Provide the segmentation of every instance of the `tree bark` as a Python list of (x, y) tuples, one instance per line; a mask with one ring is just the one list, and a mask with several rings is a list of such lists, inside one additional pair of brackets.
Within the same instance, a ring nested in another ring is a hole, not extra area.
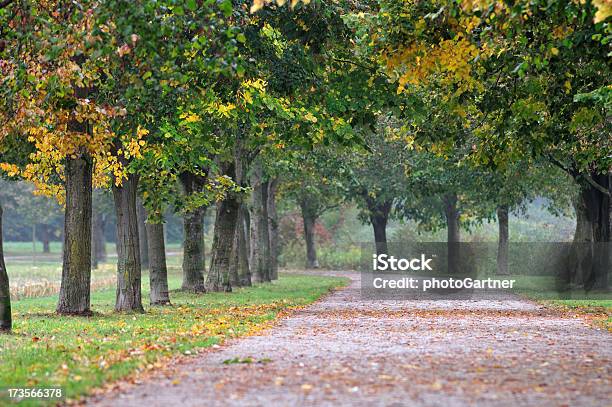
[(315, 227), (317, 216), (315, 211), (309, 203), (307, 198), (302, 198), (300, 201), (300, 205), (303, 221), (304, 237), (306, 245), (306, 268), (319, 268), (319, 264), (317, 258), (315, 239)]
[[(205, 268), (204, 237), (203, 218), (206, 210), (205, 206), (185, 212), (183, 217), (184, 223), (184, 234), (183, 249), (184, 253), (182, 266), (183, 272), (183, 277), (182, 290), (200, 293), (205, 292), (205, 288), (203, 272)], [(194, 174), (185, 173), (181, 175), (181, 181), (186, 195), (199, 192), (201, 188), (201, 181)]]
[[(610, 196), (604, 193), (587, 182), (581, 182), (581, 196), (585, 211), (586, 220), (591, 226), (593, 237), (593, 257), (590, 268), (586, 270), (584, 277), (584, 285), (586, 289), (596, 289), (605, 290), (608, 286), (608, 275), (610, 267)], [(608, 191), (612, 189), (610, 177), (608, 174), (598, 174), (594, 173), (590, 175), (594, 182), (598, 184)]]
[(586, 270), (590, 270), (593, 257), (593, 231), (592, 226), (588, 219), (587, 209), (580, 193), (573, 201), (576, 219), (576, 226), (571, 247), (567, 259), (566, 268), (560, 268), (560, 276), (566, 288), (571, 284), (581, 287), (584, 285), (585, 277), (588, 273)]
[(129, 174), (118, 188), (114, 183), (112, 187), (117, 219), (117, 254), (118, 258), (117, 269), (117, 285), (115, 311), (144, 312), (141, 295), (141, 270), (137, 212), (136, 208), (137, 178), (134, 174)]
[(460, 229), (459, 218), (460, 214), (457, 205), (458, 200), (456, 194), (450, 194), (444, 197), (444, 207), (447, 224), (447, 255), (448, 273), (457, 273), (460, 269)]
[(58, 314), (79, 315), (90, 314), (91, 247), (92, 184), (92, 173), (93, 165), (90, 157), (84, 154), (76, 158), (67, 157), (65, 167), (65, 185), (66, 195), (64, 233), (62, 278), (57, 309)]
[(164, 232), (164, 227), (163, 223), (146, 223), (149, 260), (150, 296), (150, 305), (169, 305), (170, 303), (165, 249)]
[(252, 286), (251, 275), (251, 267), (249, 261), (249, 229), (250, 229), (248, 209), (244, 203), (242, 203), (239, 211), (238, 224), (236, 230), (236, 237), (237, 245), (236, 249), (238, 278), (239, 278), (240, 286)]
[(267, 180), (261, 183), (261, 216), (259, 220), (260, 222), (258, 241), (261, 245), (263, 250), (260, 250), (261, 256), (262, 273), (263, 273), (265, 282), (271, 282), (271, 267), (270, 244), (269, 226), (268, 201), (268, 194), (269, 182)]
[(141, 267), (144, 269), (148, 269), (149, 265), (149, 254), (148, 249), (146, 221), (147, 220), (146, 211), (143, 204), (141, 199), (137, 196), (137, 206), (138, 228), (139, 239), (141, 260)]
[[(247, 241), (248, 237), (247, 232), (248, 228), (245, 215), (249, 213), (244, 202), (244, 197), (240, 196), (238, 202), (238, 207), (236, 217), (236, 224), (234, 230), (233, 243), (230, 262), (229, 273), (230, 284), (232, 287), (251, 286), (251, 277), (249, 265)], [(243, 146), (243, 142), (239, 134), (237, 138), (234, 151), (235, 171), (234, 181), (242, 187), (247, 186), (246, 172), (247, 156)]]
[(276, 194), (278, 189), (279, 179), (275, 178), (269, 181), (267, 199), (268, 223), (269, 244), (270, 258), (270, 280), (278, 280), (278, 263), (279, 231), (279, 225), (276, 204)]
[(240, 266), (239, 247), (239, 239), (241, 216), (241, 208), (239, 208), (235, 226), (234, 235), (232, 239), (232, 251), (230, 255), (229, 268), (229, 283), (231, 287), (238, 287), (242, 286), (240, 279), (240, 274), (239, 270)]
[(1, 204), (0, 207), (0, 333), (5, 332), (10, 332), (12, 328), (12, 320), (11, 307), (10, 294), (9, 279), (6, 268), (3, 251), (2, 224), (2, 214), (3, 212)]
[(509, 219), (509, 212), (508, 207), (504, 205), (497, 206), (498, 229), (499, 227), (498, 240), (497, 263), (497, 275), (508, 275), (509, 273), (508, 265), (509, 243), (509, 227), (508, 223)]
[[(232, 289), (230, 281), (230, 263), (232, 258), (233, 246), (235, 239), (237, 220), (240, 208), (240, 203), (236, 193), (231, 191), (226, 194), (224, 199), (218, 203), (216, 220), (214, 228), (214, 233), (210, 268), (206, 282), (206, 288), (208, 291), (219, 292), (224, 291), (229, 293)], [(224, 173), (234, 179), (235, 177), (235, 166), (233, 163), (226, 166)]]
[(184, 234), (183, 251), (184, 253), (182, 266), (183, 272), (183, 281), (181, 289), (187, 291), (201, 293), (205, 292), (203, 271), (205, 267), (204, 253), (203, 220), (205, 208), (200, 208), (184, 213)]
[(251, 183), (253, 190), (252, 196), (251, 215), (251, 259), (250, 263), (252, 267), (252, 279), (254, 283), (266, 282), (270, 282), (269, 241), (268, 225), (267, 202), (267, 193), (268, 183), (263, 180), (263, 171), (261, 163), (257, 162), (254, 166)]

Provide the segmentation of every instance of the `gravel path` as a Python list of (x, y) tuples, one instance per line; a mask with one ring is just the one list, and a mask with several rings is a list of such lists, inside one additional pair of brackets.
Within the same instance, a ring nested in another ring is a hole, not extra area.
[[(526, 301), (427, 301), (367, 302), (360, 299), (358, 273), (335, 273), (352, 278), (351, 285), (292, 315), (261, 335), (234, 340), (216, 351), (204, 353), (177, 367), (174, 373), (152, 378), (127, 389), (88, 400), (87, 405), (108, 406), (381, 406), (612, 406), (612, 334), (586, 326), (584, 320), (548, 310)], [(224, 364), (229, 359), (249, 357), (256, 362)]]

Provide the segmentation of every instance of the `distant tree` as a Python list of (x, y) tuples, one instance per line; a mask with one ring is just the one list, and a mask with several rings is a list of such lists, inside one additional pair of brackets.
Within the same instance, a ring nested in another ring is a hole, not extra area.
[(356, 203), (360, 211), (360, 218), (372, 225), (377, 253), (387, 253), (387, 238), (386, 227), (395, 205), (409, 200), (408, 196), (412, 193), (409, 178), (410, 168), (408, 167), (406, 145), (395, 132), (396, 128), (392, 116), (386, 115), (379, 118), (374, 130), (366, 129), (362, 130), (365, 147), (339, 152), (336, 158), (339, 162), (339, 169), (337, 174), (345, 199)]

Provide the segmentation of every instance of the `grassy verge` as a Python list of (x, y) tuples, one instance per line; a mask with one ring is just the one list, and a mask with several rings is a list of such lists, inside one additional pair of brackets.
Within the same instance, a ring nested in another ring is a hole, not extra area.
[[(55, 297), (25, 299), (14, 303), (15, 330), (12, 335), (0, 336), (0, 381), (3, 387), (62, 387), (68, 398), (75, 398), (104, 383), (124, 377), (137, 370), (155, 369), (163, 364), (164, 359), (177, 354), (193, 354), (197, 348), (209, 347), (230, 337), (252, 334), (265, 327), (283, 311), (311, 303), (333, 288), (346, 284), (346, 279), (339, 278), (283, 274), (275, 283), (240, 289), (230, 294), (216, 293), (201, 295), (173, 292), (171, 296), (174, 306), (148, 308), (144, 315), (118, 314), (113, 312), (114, 290), (105, 290), (92, 293), (92, 307), (96, 314), (92, 317), (62, 317), (52, 314), (56, 303)], [(180, 287), (180, 278), (173, 275), (170, 279), (171, 290)], [(148, 297), (148, 288), (144, 288), (143, 299)], [(41, 401), (31, 401), (29, 405), (41, 405)]]
[(595, 325), (612, 332), (612, 302), (609, 292), (594, 291), (588, 293), (583, 290), (553, 291), (549, 288), (554, 286), (552, 277), (540, 277), (518, 276), (517, 279), (518, 286), (517, 293), (529, 299), (549, 307), (556, 308), (565, 311), (576, 313), (588, 319)]
[(591, 321), (593, 325), (607, 330), (612, 333), (612, 300), (604, 299), (583, 299), (579, 300), (573, 299), (561, 299), (549, 300), (535, 299), (539, 302), (550, 307), (559, 308), (563, 310), (577, 313)]

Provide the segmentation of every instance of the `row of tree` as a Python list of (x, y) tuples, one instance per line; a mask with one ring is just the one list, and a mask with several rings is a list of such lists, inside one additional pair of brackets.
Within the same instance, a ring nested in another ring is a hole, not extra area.
[[(90, 285), (92, 261), (92, 192), (94, 187), (112, 190), (117, 228), (117, 282), (116, 311), (141, 311), (141, 246), (145, 240), (142, 228), (139, 236), (137, 199), (141, 198), (146, 211), (146, 240), (151, 280), (151, 303), (169, 303), (164, 249), (163, 214), (168, 207), (176, 208), (184, 218), (183, 290), (196, 291), (231, 291), (230, 287), (270, 281), (278, 276), (274, 259), (276, 227), (269, 224), (269, 213), (273, 213), (277, 182), (264, 171), (265, 164), (286, 149), (306, 149), (318, 142), (342, 142), (351, 131), (349, 123), (327, 110), (324, 97), (313, 87), (316, 81), (326, 87), (328, 71), (313, 61), (326, 58), (324, 48), (341, 22), (327, 11), (305, 7), (294, 10), (279, 8), (251, 15), (247, 3), (184, 1), (84, 1), (71, 2), (6, 1), (0, 6), (2, 91), (0, 141), (4, 174), (32, 182), (40, 193), (55, 196), (65, 207), (63, 239), (63, 270), (57, 313), (73, 315), (90, 313)], [(202, 220), (205, 212), (216, 201), (216, 217), (210, 265), (205, 280)], [(10, 308), (6, 270), (3, 264), (0, 272), (2, 328), (10, 329)], [(320, 18), (336, 19), (329, 29), (311, 30), (310, 24), (325, 27)], [(251, 190), (250, 212), (245, 207)]]
[[(63, 315), (90, 313), (92, 194), (93, 187), (112, 190), (117, 227), (117, 311), (142, 311), (141, 280), (143, 233), (139, 234), (138, 197), (146, 210), (147, 242), (155, 303), (168, 303), (162, 216), (170, 206), (184, 217), (183, 290), (229, 291), (232, 287), (276, 278), (275, 198), (281, 178), (287, 181), (303, 212), (310, 266), (316, 266), (312, 236), (316, 217), (336, 203), (329, 192), (335, 188), (356, 201), (373, 226), (378, 251), (386, 250), (385, 224), (391, 211), (432, 224), (443, 213), (451, 242), (458, 241), (461, 222), (467, 213), (491, 214), (492, 202), (504, 230), (508, 212), (531, 196), (541, 195), (551, 173), (545, 162), (557, 166), (572, 177), (581, 193), (576, 208), (587, 226), (581, 236), (592, 244), (610, 242), (610, 171), (612, 164), (610, 125), (609, 7), (601, 3), (564, 1), (404, 2), (384, 0), (356, 4), (319, 1), (286, 5), (263, 2), (180, 0), (107, 0), (51, 1), (7, 0), (0, 3), (0, 167), (6, 175), (31, 181), (40, 193), (55, 196), (65, 206), (63, 272), (57, 312)], [(202, 218), (215, 201), (216, 215), (211, 258), (206, 279), (203, 272)], [(595, 255), (596, 266), (583, 278), (586, 286), (606, 287), (607, 253)], [(11, 328), (7, 273), (3, 263), (0, 269), (0, 312), (3, 329)]]

